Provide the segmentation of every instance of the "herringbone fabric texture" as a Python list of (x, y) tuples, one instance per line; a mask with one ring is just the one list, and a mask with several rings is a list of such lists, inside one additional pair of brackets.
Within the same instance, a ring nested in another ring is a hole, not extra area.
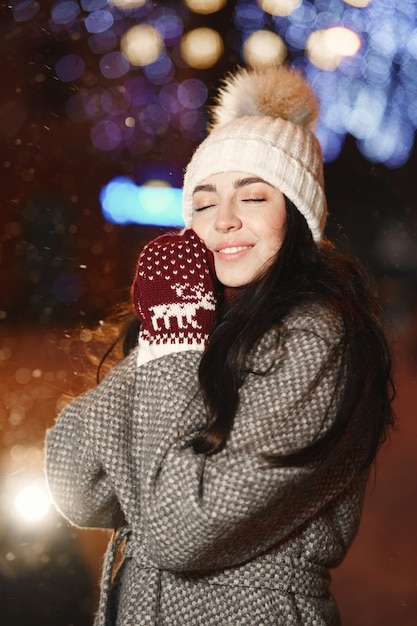
[(115, 368), (97, 388), (69, 403), (47, 436), (47, 469), (50, 488), (58, 506), (67, 518), (79, 526), (113, 527), (119, 503), (127, 523), (121, 534), (127, 538), (124, 562), (112, 582), (115, 544), (108, 553), (96, 626), (200, 626), (288, 626), (297, 625), (334, 626), (339, 624), (338, 611), (329, 592), (329, 569), (339, 564), (356, 534), (367, 476), (358, 470), (367, 452), (367, 423), (358, 415), (334, 450), (321, 461), (302, 468), (270, 468), (262, 458), (261, 453), (285, 453), (301, 447), (327, 430), (334, 417), (335, 385), (340, 366), (336, 356), (324, 374), (314, 394), (309, 389), (341, 334), (338, 322), (318, 306), (300, 309), (289, 317), (277, 348), (276, 333), (266, 335), (253, 353), (251, 367), (267, 375), (249, 374), (241, 391), (241, 401), (231, 436), (224, 451), (212, 456), (196, 455), (186, 442), (206, 423), (204, 406), (197, 387), (197, 370), (201, 353), (193, 351), (167, 355), (136, 368), (136, 351)]

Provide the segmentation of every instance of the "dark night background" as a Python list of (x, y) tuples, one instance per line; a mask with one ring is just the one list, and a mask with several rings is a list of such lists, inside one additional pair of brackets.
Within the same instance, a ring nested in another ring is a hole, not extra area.
[[(77, 393), (89, 384), (83, 373), (83, 350), (90, 336), (87, 330), (112, 311), (114, 305), (127, 298), (138, 252), (147, 241), (161, 232), (160, 227), (110, 224), (103, 219), (98, 198), (99, 190), (113, 177), (123, 174), (138, 180), (153, 172), (170, 171), (175, 185), (181, 186), (182, 170), (198, 142), (184, 139), (179, 132), (159, 137), (151, 152), (134, 157), (125, 152), (116, 155), (100, 152), (90, 143), (90, 122), (75, 123), (68, 118), (65, 106), (77, 86), (59, 81), (53, 70), (58, 59), (77, 48), (89, 67), (94, 68), (86, 42), (55, 35), (48, 29), (49, 2), (30, 20), (16, 23), (6, 3), (0, 3), (0, 199), (0, 620), (9, 626), (82, 626), (90, 624), (95, 605), (100, 566), (108, 535), (101, 531), (77, 531), (53, 514), (49, 526), (24, 527), (13, 521), (7, 485), (16, 476), (39, 472), (42, 465), (41, 451), (45, 429), (51, 426), (68, 393)], [(368, 264), (375, 276), (382, 303), (393, 323), (399, 429), (381, 454), (370, 486), (360, 532), (344, 564), (334, 574), (333, 588), (342, 612), (344, 626), (412, 626), (417, 612), (417, 469), (416, 454), (417, 432), (417, 219), (416, 148), (405, 165), (395, 170), (367, 160), (358, 151), (354, 137), (348, 136), (339, 157), (325, 168), (327, 194), (330, 211), (328, 234), (351, 249)], [(197, 76), (208, 86), (209, 102), (220, 77), (241, 62), (231, 44), (217, 64), (208, 70), (177, 69), (180, 79)], [(233, 3), (228, 2), (226, 8), (212, 16), (187, 15), (187, 29), (204, 23), (220, 29), (227, 43), (235, 37), (232, 28)], [(90, 68), (89, 82), (100, 80)]]

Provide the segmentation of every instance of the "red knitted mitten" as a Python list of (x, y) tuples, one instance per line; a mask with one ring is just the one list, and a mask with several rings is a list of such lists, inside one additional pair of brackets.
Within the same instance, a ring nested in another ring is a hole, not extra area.
[(139, 335), (139, 346), (138, 365), (167, 354), (174, 352), (189, 350), (204, 350), (207, 341), (214, 327), (216, 318), (216, 298), (213, 258), (203, 243), (192, 230), (186, 230), (183, 234), (163, 235), (147, 244), (139, 256), (135, 279), (132, 288), (133, 305), (141, 321), (141, 327)]

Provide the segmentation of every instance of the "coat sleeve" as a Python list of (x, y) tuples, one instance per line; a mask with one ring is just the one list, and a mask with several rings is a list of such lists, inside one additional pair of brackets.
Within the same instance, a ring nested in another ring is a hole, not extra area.
[[(178, 359), (175, 370), (166, 379), (163, 407), (150, 425), (144, 444), (147, 477), (142, 500), (142, 509), (147, 521), (147, 544), (150, 557), (159, 567), (179, 571), (204, 571), (236, 565), (266, 551), (286, 539), (332, 502), (353, 482), (364, 454), (363, 446), (356, 443), (360, 436), (358, 426), (353, 424), (337, 446), (323, 460), (304, 467), (270, 468), (263, 459), (262, 453), (284, 453), (298, 449), (326, 431), (334, 419), (335, 385), (340, 366), (338, 359), (333, 359), (324, 372), (314, 393), (309, 392), (311, 385), (322, 370), (334, 345), (339, 339), (339, 331), (323, 328), (324, 337), (314, 329), (293, 327), (282, 338), (277, 353), (274, 341), (263, 347), (265, 366), (274, 357), (275, 365), (264, 375), (250, 374), (241, 390), (240, 406), (231, 436), (225, 449), (221, 452), (208, 457), (195, 453), (172, 433), (169, 445), (160, 444), (171, 430), (172, 414), (177, 409), (169, 399), (175, 397), (175, 387), (185, 385), (186, 373)], [(193, 404), (196, 416), (205, 412), (198, 400)]]
[(48, 485), (53, 499), (61, 513), (74, 524), (86, 527), (113, 528), (119, 512), (120, 489), (126, 489), (125, 481), (120, 481), (118, 467), (122, 460), (119, 453), (121, 442), (128, 440), (134, 401), (137, 387), (136, 351), (115, 367), (97, 387), (80, 396), (67, 405), (58, 417), (55, 425), (46, 433), (46, 472)]

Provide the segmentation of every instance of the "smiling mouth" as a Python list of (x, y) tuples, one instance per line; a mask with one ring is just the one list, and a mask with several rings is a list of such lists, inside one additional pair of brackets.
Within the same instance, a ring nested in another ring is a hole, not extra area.
[(253, 246), (245, 245), (247, 246), (232, 246), (218, 249), (217, 252), (223, 254), (232, 254), (246, 250), (250, 250)]

